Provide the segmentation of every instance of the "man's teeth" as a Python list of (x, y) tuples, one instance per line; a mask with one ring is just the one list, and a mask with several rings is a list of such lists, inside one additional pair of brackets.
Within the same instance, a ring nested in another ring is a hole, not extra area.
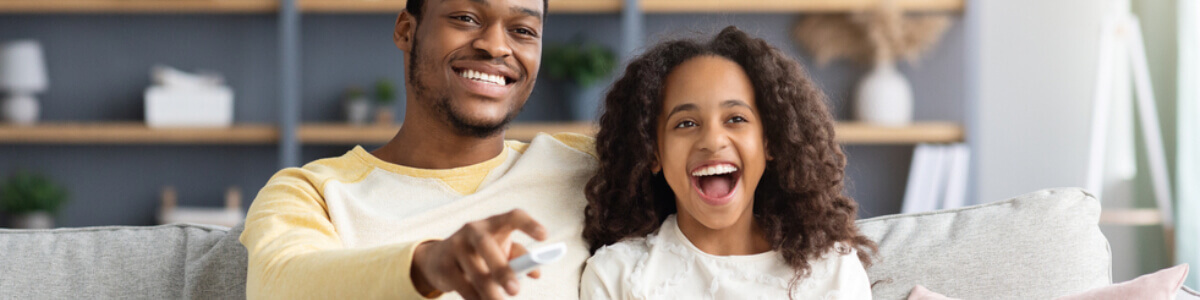
[(711, 166), (695, 171), (690, 175), (695, 176), (707, 176), (725, 174), (736, 172), (737, 168), (731, 165), (714, 165), (716, 166)]
[(489, 74), (472, 70), (464, 70), (459, 73), (460, 76), (465, 78), (487, 83), (490, 83), (503, 86), (505, 84), (505, 80), (504, 76)]

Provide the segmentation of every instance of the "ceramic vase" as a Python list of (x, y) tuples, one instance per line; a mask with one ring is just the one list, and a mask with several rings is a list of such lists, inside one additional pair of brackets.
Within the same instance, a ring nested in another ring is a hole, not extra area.
[(878, 61), (873, 68), (859, 83), (856, 89), (855, 108), (856, 118), (860, 121), (876, 125), (887, 126), (905, 126), (912, 122), (913, 98), (910, 84), (906, 79), (897, 69), (894, 61)]

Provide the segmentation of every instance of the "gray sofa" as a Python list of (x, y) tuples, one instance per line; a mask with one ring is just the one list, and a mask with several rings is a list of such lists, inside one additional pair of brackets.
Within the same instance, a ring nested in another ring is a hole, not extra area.
[[(1099, 201), (1079, 189), (1066, 188), (1039, 191), (1003, 201), (946, 211), (878, 217), (859, 221), (862, 232), (880, 244), (874, 266), (868, 269), (875, 297), (881, 299), (903, 299), (916, 283), (948, 296), (972, 299), (1044, 299), (1106, 285), (1111, 282), (1109, 245), (1097, 226), (1100, 210)], [(165, 225), (150, 227), (104, 227), (29, 231), (0, 229), (0, 298), (135, 298), (168, 299), (180, 298), (227, 299), (245, 297), (246, 250), (238, 241), (242, 226), (230, 229), (193, 225)]]

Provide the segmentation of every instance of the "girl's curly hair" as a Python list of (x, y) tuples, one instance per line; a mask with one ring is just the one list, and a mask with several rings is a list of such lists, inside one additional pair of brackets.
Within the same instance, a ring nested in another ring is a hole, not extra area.
[(597, 174), (586, 184), (586, 223), (583, 233), (593, 253), (602, 246), (618, 242), (625, 238), (645, 236), (655, 231), (669, 215), (676, 213), (675, 198), (663, 175), (651, 172), (655, 160), (657, 119), (662, 110), (663, 87), (667, 75), (677, 66), (693, 57), (711, 55), (729, 59), (742, 67), (752, 82), (768, 152), (774, 159), (769, 162), (755, 193), (754, 217), (765, 233), (770, 244), (797, 273), (793, 284), (811, 272), (810, 260), (815, 260), (831, 249), (846, 254), (850, 249), (835, 249), (838, 242), (858, 250), (858, 257), (865, 266), (871, 265), (870, 253), (877, 251), (877, 245), (859, 232), (855, 224), (857, 203), (842, 193), (846, 159), (834, 137), (834, 124), (823, 93), (809, 80), (801, 65), (761, 39), (752, 37), (731, 25), (710, 41), (674, 40), (659, 44), (631, 61), (605, 98), (605, 111), (600, 120), (600, 130), (596, 137), (596, 149), (600, 163)]

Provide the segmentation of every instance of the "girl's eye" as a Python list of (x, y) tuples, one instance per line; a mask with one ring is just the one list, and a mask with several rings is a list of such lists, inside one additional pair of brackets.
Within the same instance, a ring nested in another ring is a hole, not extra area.
[(692, 121), (681, 121), (683, 122), (679, 122), (675, 127), (676, 128), (681, 128), (692, 127), (696, 126), (696, 123)]
[(734, 116), (727, 121), (727, 123), (741, 123), (748, 122), (746, 119), (740, 116)]
[(450, 18), (457, 20), (469, 23), (473, 23), (478, 24), (478, 22), (473, 18), (469, 16), (453, 16)]

